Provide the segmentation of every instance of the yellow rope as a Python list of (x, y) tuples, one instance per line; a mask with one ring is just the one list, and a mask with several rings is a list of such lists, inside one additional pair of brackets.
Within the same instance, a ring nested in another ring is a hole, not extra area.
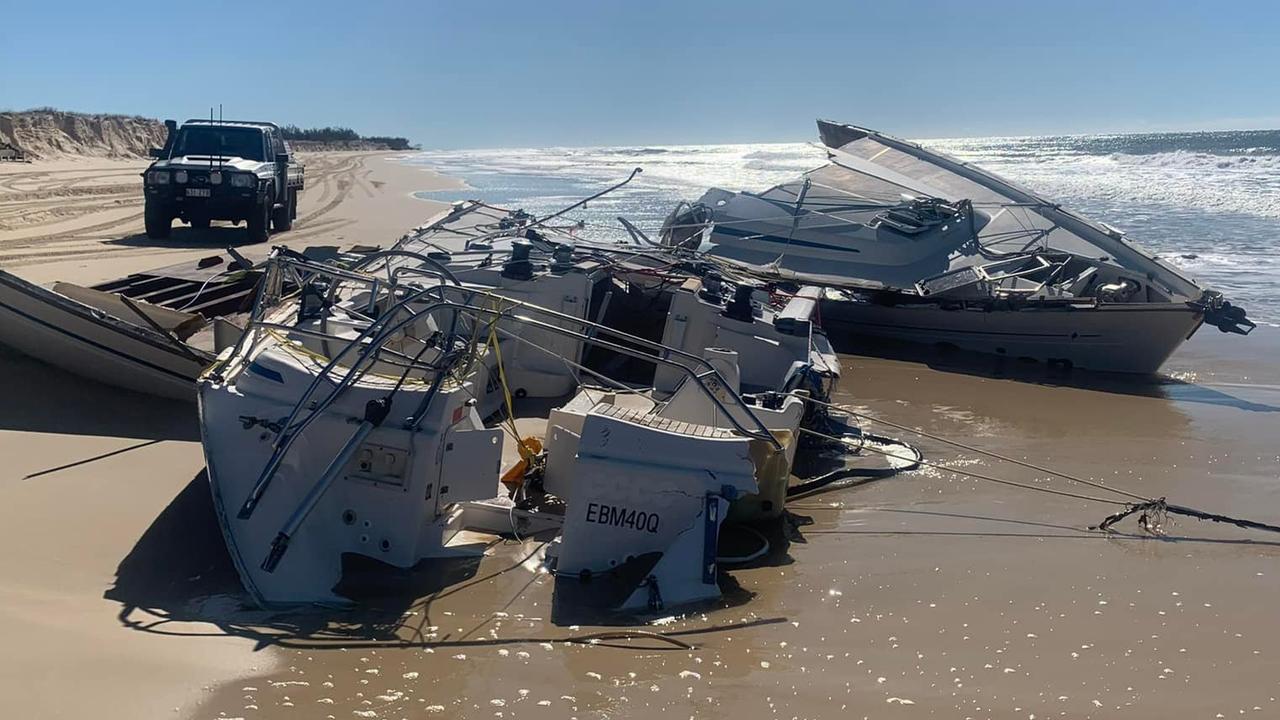
[(490, 322), (489, 333), (489, 342), (494, 351), (499, 376), (507, 413), (507, 420), (514, 436), (519, 440), (519, 436), (514, 421), (513, 400), (506, 380), (503, 362), (496, 330), (497, 318)]
[(536, 455), (535, 451), (526, 445), (526, 441), (522, 439), (516, 426), (513, 402), (505, 374), (504, 366), (496, 330), (498, 319), (496, 316), (491, 322), (489, 328), (489, 341), (494, 351), (500, 382), (504, 396), (507, 412), (507, 420), (512, 436), (516, 441), (517, 449), (523, 461), (527, 463)]

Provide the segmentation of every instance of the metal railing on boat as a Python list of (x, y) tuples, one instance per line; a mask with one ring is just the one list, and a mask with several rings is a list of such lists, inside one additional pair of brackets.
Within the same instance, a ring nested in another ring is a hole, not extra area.
[[(362, 374), (361, 367), (398, 331), (420, 318), (440, 310), (469, 314), (478, 322), (481, 316), (492, 318), (496, 331), (551, 353), (529, 340), (496, 325), (503, 318), (519, 321), (521, 325), (598, 346), (636, 359), (673, 368), (694, 382), (733, 428), (744, 435), (770, 443), (776, 449), (781, 449), (780, 443), (707, 358), (581, 318), (479, 288), (443, 283), (424, 288), (414, 287), (413, 292), (385, 310), (354, 338), (331, 336), (311, 330), (304, 331), (346, 344), (317, 374), (292, 409), (275, 440), (273, 454), (242, 505), (238, 515), (242, 520), (250, 517), (296, 438)], [(393, 294), (402, 287), (361, 272), (318, 263), (306, 258), (275, 255), (268, 261), (267, 274), (244, 335), (222, 366), (252, 346), (256, 329), (296, 332), (303, 329), (263, 320), (269, 287), (281, 287), (272, 277), (291, 270), (301, 282), (303, 273), (366, 284), (375, 292), (386, 291)], [(355, 347), (363, 348), (330, 393), (299, 422), (298, 416), (322, 382)], [(707, 384), (712, 378), (742, 416), (750, 418), (755, 429), (747, 428)], [(579, 332), (532, 316), (537, 315), (582, 328)], [(421, 308), (410, 304), (426, 300), (433, 293), (439, 297)], [(446, 300), (446, 292), (464, 295), (463, 301)], [(407, 309), (407, 317), (391, 325), (389, 320)], [(424, 413), (418, 411), (410, 429), (415, 429)], [(476, 299), (491, 301), (493, 308), (475, 304)], [(441, 275), (441, 280), (456, 283), (456, 277)], [(601, 339), (601, 333), (621, 342)], [(387, 251), (402, 256), (404, 251)]]

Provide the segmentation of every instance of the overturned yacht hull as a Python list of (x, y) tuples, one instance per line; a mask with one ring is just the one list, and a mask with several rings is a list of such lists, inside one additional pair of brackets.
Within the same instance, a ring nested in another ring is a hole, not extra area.
[(665, 243), (688, 250), (706, 246), (706, 253), (757, 277), (839, 289), (824, 305), (823, 318), (859, 335), (956, 346), (979, 352), (1067, 364), (1102, 371), (1151, 374), (1205, 322), (1227, 332), (1246, 334), (1254, 327), (1243, 311), (1127, 240), (1121, 231), (1081, 216), (1012, 183), (959, 160), (865, 128), (818, 121), (829, 162), (797, 179), (758, 193), (711, 188), (699, 200), (672, 213), (662, 231)]
[(835, 301), (822, 305), (823, 318), (831, 330), (865, 337), (882, 338), (940, 347), (954, 347), (974, 352), (1108, 372), (1151, 374), (1157, 372), (1163, 364), (1203, 323), (1203, 313), (1188, 306), (1164, 303), (1104, 306), (1096, 308), (1057, 307), (993, 311), (982, 309), (948, 309), (935, 305), (906, 305), (888, 306), (856, 301)]

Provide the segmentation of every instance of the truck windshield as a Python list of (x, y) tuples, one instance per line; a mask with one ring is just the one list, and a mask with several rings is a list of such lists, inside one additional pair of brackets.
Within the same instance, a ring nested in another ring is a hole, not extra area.
[(239, 157), (251, 160), (264, 161), (262, 132), (249, 128), (202, 126), (187, 126), (180, 129), (172, 149), (172, 157), (191, 155), (199, 155)]

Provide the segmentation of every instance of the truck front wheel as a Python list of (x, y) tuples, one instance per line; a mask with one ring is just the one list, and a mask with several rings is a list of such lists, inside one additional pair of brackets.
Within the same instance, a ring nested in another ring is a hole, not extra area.
[(256, 204), (247, 220), (247, 229), (250, 242), (259, 243), (267, 241), (269, 234), (269, 225), (272, 211), (270, 198), (266, 198)]
[(296, 203), (296, 191), (292, 190), (287, 190), (285, 200), (274, 210), (273, 215), (272, 222), (274, 230), (278, 232), (288, 231), (292, 228), (294, 213), (294, 207)]
[(153, 203), (146, 203), (144, 210), (144, 221), (146, 236), (151, 239), (164, 239), (170, 236), (172, 217), (165, 208)]

